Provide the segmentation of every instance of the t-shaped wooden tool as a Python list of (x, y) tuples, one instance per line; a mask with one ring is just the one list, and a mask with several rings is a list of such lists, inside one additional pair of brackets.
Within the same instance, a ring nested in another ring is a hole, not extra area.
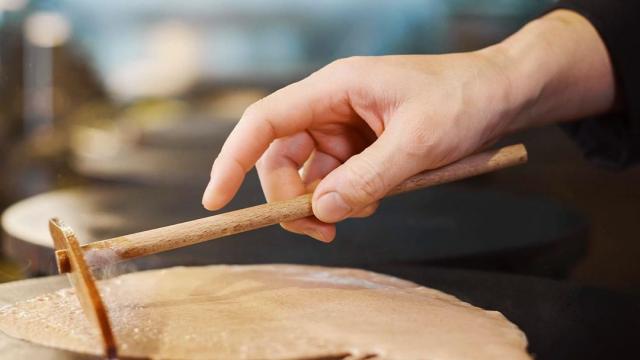
[(105, 357), (109, 359), (117, 359), (117, 349), (115, 339), (111, 327), (109, 318), (103, 301), (98, 289), (93, 275), (88, 266), (83, 253), (72, 229), (57, 219), (54, 218), (49, 221), (49, 228), (54, 244), (56, 251), (65, 251), (68, 257), (69, 267), (68, 278), (74, 289), (77, 297), (85, 315), (89, 321), (99, 330)]
[[(99, 328), (106, 355), (115, 357), (116, 347), (107, 312), (89, 267), (97, 267), (178, 248), (279, 223), (291, 221), (313, 215), (310, 193), (292, 199), (264, 204), (178, 224), (95, 242), (80, 246), (72, 230), (57, 219), (50, 220), (50, 230), (53, 238), (58, 269), (60, 273), (70, 273), (69, 278), (76, 292), (87, 318)], [(410, 178), (390, 191), (386, 196), (394, 195), (487, 173), (526, 162), (528, 153), (522, 144), (518, 144), (475, 154), (443, 167), (423, 172)]]

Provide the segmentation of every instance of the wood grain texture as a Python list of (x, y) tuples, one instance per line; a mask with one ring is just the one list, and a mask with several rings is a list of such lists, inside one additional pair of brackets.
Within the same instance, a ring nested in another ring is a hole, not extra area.
[(446, 166), (437, 169), (424, 171), (408, 179), (390, 191), (387, 196), (394, 195), (428, 187), (451, 182), (487, 173), (524, 163), (527, 161), (527, 151), (523, 144), (517, 144), (498, 149), (483, 152), (472, 155)]
[[(312, 215), (311, 194), (306, 194), (292, 199), (264, 204), (191, 221), (87, 244), (80, 247), (84, 252), (92, 255), (87, 257), (91, 265), (97, 267), (124, 260), (149, 255), (190, 245), (305, 217)], [(410, 178), (389, 192), (387, 196), (398, 194), (450, 182), (494, 171), (526, 162), (528, 153), (522, 143), (472, 155), (449, 165), (437, 169), (425, 171)], [(67, 250), (56, 250), (59, 272), (69, 272)]]
[(72, 230), (56, 219), (52, 219), (49, 224), (53, 239), (57, 239), (56, 246), (60, 246), (66, 250), (68, 257), (70, 271), (68, 273), (68, 278), (74, 289), (84, 314), (89, 322), (93, 324), (98, 330), (105, 358), (112, 359), (117, 359), (117, 350), (115, 339), (105, 305), (99, 292), (94, 278), (85, 260), (84, 255), (76, 238)]

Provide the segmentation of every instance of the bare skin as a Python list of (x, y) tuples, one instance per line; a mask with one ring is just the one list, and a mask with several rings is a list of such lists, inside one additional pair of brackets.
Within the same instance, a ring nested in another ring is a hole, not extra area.
[(335, 223), (346, 218), (369, 216), (376, 210), (379, 199), (391, 188), (418, 172), (443, 166), (478, 150), (507, 134), (524, 128), (580, 118), (609, 111), (614, 106), (615, 86), (612, 67), (604, 44), (591, 24), (576, 12), (558, 10), (532, 22), (501, 43), (474, 52), (439, 55), (411, 55), (347, 58), (332, 63), (302, 80), (277, 91), (249, 107), (225, 143), (212, 168), (211, 179), (203, 196), (203, 205), (210, 210), (220, 209), (233, 198), (248, 171), (256, 165), (267, 201), (283, 200), (312, 191), (314, 216), (281, 225), (288, 230), (328, 242), (335, 237)]

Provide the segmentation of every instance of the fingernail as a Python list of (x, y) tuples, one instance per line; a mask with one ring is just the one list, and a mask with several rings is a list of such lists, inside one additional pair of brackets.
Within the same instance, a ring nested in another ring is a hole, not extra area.
[(336, 192), (330, 192), (321, 196), (317, 201), (314, 208), (317, 210), (317, 214), (320, 220), (325, 222), (332, 223), (339, 221), (347, 217), (351, 213), (352, 209), (344, 200), (340, 194)]
[(322, 242), (326, 242), (325, 238), (324, 238), (323, 234), (318, 231), (314, 229), (308, 228), (310, 229), (305, 229), (305, 234), (313, 238)]
[(210, 208), (206, 205), (210, 204), (210, 200), (213, 196), (213, 185), (211, 179), (205, 188), (202, 199), (202, 203), (205, 208)]

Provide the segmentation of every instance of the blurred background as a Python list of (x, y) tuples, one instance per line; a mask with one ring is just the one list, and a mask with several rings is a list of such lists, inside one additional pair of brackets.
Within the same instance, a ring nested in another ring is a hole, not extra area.
[[(46, 220), (57, 215), (76, 230), (84, 243), (208, 215), (200, 206), (200, 195), (208, 179), (210, 166), (225, 138), (247, 105), (287, 84), (300, 79), (333, 60), (345, 56), (470, 51), (499, 41), (545, 10), (550, 0), (354, 0), (300, 1), (217, 0), (57, 1), (0, 0), (0, 207), (3, 211), (0, 281), (56, 273)], [(395, 263), (493, 270), (554, 278), (640, 293), (640, 236), (635, 226), (640, 221), (640, 169), (614, 173), (587, 163), (572, 142), (555, 126), (514, 135), (503, 143), (524, 142), (530, 151), (529, 165), (387, 200), (373, 218), (340, 223), (338, 240), (328, 246), (274, 227), (135, 261), (128, 270), (178, 265), (223, 263), (286, 262), (365, 267)], [(229, 209), (257, 204), (265, 201), (253, 171)]]

